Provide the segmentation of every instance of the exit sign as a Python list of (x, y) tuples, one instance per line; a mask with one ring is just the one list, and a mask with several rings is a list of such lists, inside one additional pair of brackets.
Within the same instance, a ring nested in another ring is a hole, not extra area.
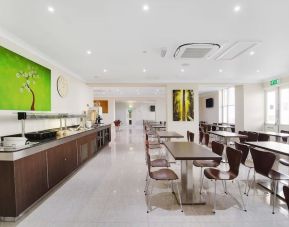
[(280, 84), (280, 80), (279, 79), (275, 79), (270, 81), (270, 85), (273, 86)]

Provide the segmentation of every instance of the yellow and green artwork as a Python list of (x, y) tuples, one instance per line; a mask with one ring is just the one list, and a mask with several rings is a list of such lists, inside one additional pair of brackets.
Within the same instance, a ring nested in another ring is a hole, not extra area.
[(192, 90), (173, 90), (173, 121), (193, 121), (194, 119), (194, 91)]
[(41, 111), (51, 111), (51, 70), (36, 63), (11, 51), (1, 46), (0, 47), (0, 110), (18, 110)]

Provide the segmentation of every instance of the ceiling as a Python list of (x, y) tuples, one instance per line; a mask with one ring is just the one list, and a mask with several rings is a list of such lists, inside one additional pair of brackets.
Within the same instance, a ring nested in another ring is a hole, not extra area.
[[(216, 1), (208, 0), (120, 0), (88, 0), (84, 1), (74, 0), (27, 0), (23, 1), (15, 0), (0, 0), (0, 27), (14, 35), (80, 77), (88, 83), (166, 83), (183, 82), (214, 83), (247, 83), (265, 81), (271, 78), (278, 78), (289, 75), (289, 0), (274, 1), (270, 0), (220, 0)], [(173, 53), (179, 45), (190, 42), (212, 42), (222, 44), (224, 50), (239, 41), (254, 41), (260, 44), (232, 60), (199, 59), (177, 60), (173, 58)], [(161, 57), (162, 47), (167, 50), (166, 57)], [(150, 8), (146, 11), (142, 10), (145, 3)], [(53, 7), (54, 13), (50, 12), (47, 7)], [(239, 10), (235, 10), (235, 6), (239, 6)], [(254, 51), (254, 55), (250, 55), (250, 51)], [(88, 49), (92, 54), (87, 54)]]

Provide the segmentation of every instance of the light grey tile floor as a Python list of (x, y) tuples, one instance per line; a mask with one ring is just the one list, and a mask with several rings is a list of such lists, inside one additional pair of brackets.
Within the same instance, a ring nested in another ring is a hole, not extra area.
[[(146, 202), (143, 191), (145, 182), (146, 170), (144, 151), (144, 136), (142, 130), (125, 128), (113, 134), (112, 143), (102, 151), (62, 185), (44, 199), (17, 223), (0, 223), (0, 227), (13, 226), (39, 226), (43, 227), (52, 226), (87, 227), (91, 226), (120, 227), (184, 227), (191, 226), (204, 227), (211, 226), (234, 227), (263, 226), (274, 227), (289, 226), (288, 210), (284, 203), (279, 200), (276, 215), (271, 215), (270, 194), (257, 186), (256, 190), (252, 191), (248, 197), (244, 198), (247, 205), (248, 212), (241, 211), (237, 201), (231, 197), (224, 194), (222, 185), (218, 183), (217, 194), (217, 212), (214, 216), (211, 212), (213, 196), (213, 183), (206, 181), (204, 191), (207, 201), (207, 205), (191, 206), (184, 206), (184, 213), (180, 213), (180, 208), (166, 183), (155, 183), (152, 198), (153, 211), (147, 215)], [(236, 183), (227, 185), (230, 193), (239, 201), (239, 196)], [(247, 170), (243, 166), (241, 170), (242, 190), (246, 178)], [(200, 169), (194, 168), (194, 181), (199, 182)], [(171, 167), (179, 174), (181, 166), (178, 162)]]

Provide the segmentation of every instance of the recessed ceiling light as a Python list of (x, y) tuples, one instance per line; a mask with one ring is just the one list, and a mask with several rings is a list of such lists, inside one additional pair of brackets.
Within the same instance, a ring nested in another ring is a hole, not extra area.
[(219, 69), (219, 72), (222, 73), (223, 71), (223, 69)]
[(183, 72), (186, 70), (182, 69), (179, 71)]
[(261, 73), (260, 72), (259, 68), (258, 70), (256, 70), (257, 73)]
[(91, 50), (87, 50), (86, 52), (89, 56), (90, 54), (91, 56), (92, 52)]
[(255, 54), (255, 52), (254, 51), (250, 51), (250, 54), (251, 56)]
[(107, 69), (103, 69), (103, 72), (106, 73), (107, 71)]
[(51, 6), (50, 6), (47, 8), (50, 13), (54, 13), (55, 11), (55, 9)]
[(235, 13), (236, 12), (239, 12), (241, 9), (240, 5), (236, 5), (234, 8)]
[(144, 68), (143, 71), (144, 73), (147, 72), (147, 69)]
[(145, 4), (145, 6), (144, 4), (142, 8), (143, 10), (144, 11), (149, 11), (149, 5)]

